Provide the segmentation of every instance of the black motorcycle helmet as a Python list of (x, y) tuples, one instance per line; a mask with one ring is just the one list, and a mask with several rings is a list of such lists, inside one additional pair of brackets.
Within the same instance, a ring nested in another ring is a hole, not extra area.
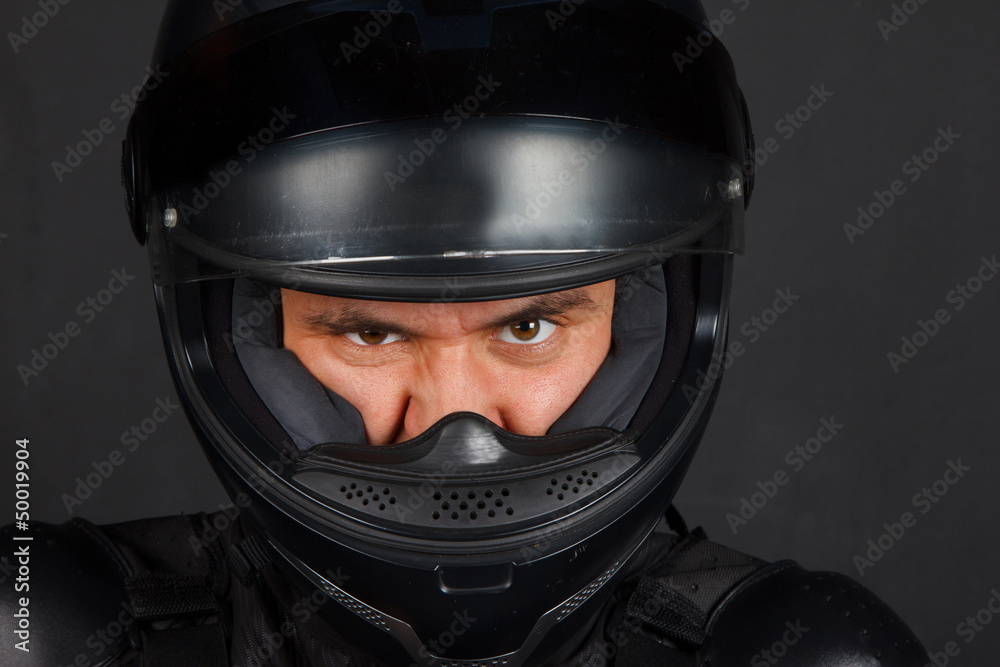
[[(209, 459), (231, 496), (246, 494), (242, 514), (290, 580), (322, 589), (337, 602), (319, 608), (330, 623), (392, 664), (540, 666), (567, 649), (591, 622), (669, 505), (704, 429), (722, 374), (732, 253), (741, 251), (743, 213), (752, 188), (752, 135), (729, 55), (707, 28), (701, 4), (693, 0), (364, 0), (216, 2), (170, 0), (154, 57), (161, 81), (147, 92), (131, 120), (123, 154), (123, 176), (131, 224), (140, 243), (148, 243), (164, 340), (179, 393)], [(655, 345), (640, 341), (641, 354), (613, 353), (572, 409), (543, 437), (511, 434), (473, 413), (451, 414), (411, 441), (384, 447), (366, 447), (352, 409), (281, 352), (277, 287), (382, 302), (482, 301), (530, 296), (614, 279), (620, 281), (615, 308), (617, 347), (629, 349), (630, 322), (656, 320)], [(439, 643), (458, 615), (478, 620)]]

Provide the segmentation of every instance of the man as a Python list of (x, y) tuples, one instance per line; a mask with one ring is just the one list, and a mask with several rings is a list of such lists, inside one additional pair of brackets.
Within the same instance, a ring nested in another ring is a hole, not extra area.
[(176, 384), (206, 453), (240, 511), (237, 515), (171, 517), (98, 528), (83, 521), (34, 528), (36, 582), (54, 608), (36, 607), (34, 664), (11, 649), (4, 664), (283, 665), (653, 665), (822, 664), (922, 665), (920, 643), (875, 596), (839, 575), (809, 573), (790, 562), (769, 564), (709, 542), (668, 509), (711, 411), (724, 352), (732, 253), (740, 251), (742, 216), (753, 186), (749, 117), (726, 51), (701, 25), (703, 11), (691, 1), (329, 3), (275, 0), (229, 4), (223, 13), (201, 1), (175, 0), (168, 9), (154, 60), (165, 74), (135, 112), (124, 148), (124, 179), (134, 233), (149, 247), (164, 337)]
[(572, 290), (501, 302), (429, 304), (366, 302), (286, 290), (283, 294), (283, 343), (311, 374), (361, 412), (367, 445), (383, 445), (406, 441), (422, 433), (446, 415), (467, 410), (483, 416), (506, 430), (523, 435), (543, 436), (583, 392), (607, 356), (611, 343), (615, 281), (607, 281)]

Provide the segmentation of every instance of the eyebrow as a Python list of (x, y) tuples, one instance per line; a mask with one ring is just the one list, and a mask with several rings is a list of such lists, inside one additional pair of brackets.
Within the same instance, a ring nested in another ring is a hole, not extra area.
[[(309, 327), (322, 329), (333, 335), (370, 331), (393, 333), (411, 337), (418, 336), (419, 332), (397, 321), (386, 319), (372, 312), (371, 306), (352, 303), (344, 306), (335, 306), (319, 313), (314, 313), (303, 317), (301, 321)], [(527, 303), (509, 313), (497, 317), (481, 326), (480, 330), (493, 329), (515, 322), (538, 319), (544, 319), (563, 314), (576, 309), (590, 309), (598, 307), (593, 299), (581, 288), (530, 297)]]

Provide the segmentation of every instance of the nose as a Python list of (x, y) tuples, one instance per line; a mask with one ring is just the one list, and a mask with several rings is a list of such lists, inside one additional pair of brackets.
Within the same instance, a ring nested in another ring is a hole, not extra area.
[(506, 428), (503, 415), (501, 387), (487, 368), (476, 360), (469, 350), (453, 350), (448, 353), (436, 353), (428, 356), (411, 385), (410, 395), (403, 421), (403, 427), (395, 442), (400, 442), (421, 434), (445, 416), (458, 412), (472, 412), (485, 417), (499, 426)]

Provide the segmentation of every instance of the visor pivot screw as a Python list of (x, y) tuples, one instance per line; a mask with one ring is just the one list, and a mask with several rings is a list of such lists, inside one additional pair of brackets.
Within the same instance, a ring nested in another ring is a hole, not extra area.
[(744, 190), (742, 180), (737, 178), (729, 182), (728, 187), (727, 194), (730, 199), (734, 200), (742, 198)]
[(177, 211), (175, 208), (167, 208), (164, 212), (164, 219), (163, 217), (164, 226), (168, 228), (172, 228), (176, 226), (178, 218)]

